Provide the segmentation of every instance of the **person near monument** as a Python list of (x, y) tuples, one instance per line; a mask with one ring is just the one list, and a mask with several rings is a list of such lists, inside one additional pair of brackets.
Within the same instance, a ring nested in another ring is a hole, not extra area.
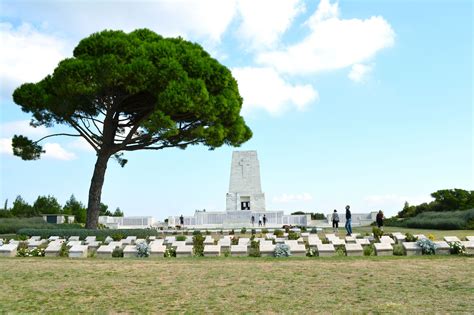
[(255, 222), (255, 217), (253, 214), (251, 217), (251, 223), (253, 227)]
[(336, 209), (334, 209), (334, 211), (332, 215), (332, 222), (333, 232), (335, 233), (339, 232), (338, 231), (339, 216)]
[(351, 236), (352, 232), (351, 221), (351, 214), (350, 207), (348, 204), (345, 209), (346, 209), (346, 219), (345, 228), (347, 232), (347, 236)]
[(179, 219), (180, 221), (180, 225), (183, 226), (184, 224), (184, 218), (182, 214)]
[(258, 224), (259, 227), (262, 226), (262, 217), (263, 216), (259, 215), (259, 219)]
[(267, 219), (265, 213), (263, 216), (263, 226), (266, 226), (266, 223)]
[(379, 210), (379, 211), (376, 216), (376, 221), (377, 227), (383, 231), (383, 227), (384, 215), (382, 211), (383, 210)]

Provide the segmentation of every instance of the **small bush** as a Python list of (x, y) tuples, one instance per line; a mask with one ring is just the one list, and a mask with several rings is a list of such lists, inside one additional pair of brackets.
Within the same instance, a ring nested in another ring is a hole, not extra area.
[(256, 229), (252, 229), (251, 231), (251, 235), (255, 235), (256, 233)]
[(192, 234), (195, 235), (201, 235), (202, 234), (200, 230), (195, 230), (195, 232), (194, 230)]
[(174, 248), (170, 247), (169, 247), (165, 250), (164, 255), (164, 257), (168, 258), (172, 257), (176, 257), (176, 250)]
[(405, 251), (402, 245), (400, 244), (396, 244), (394, 245), (393, 246), (393, 255), (397, 256), (401, 256), (405, 255)]
[(123, 249), (119, 247), (116, 247), (112, 252), (112, 257), (117, 258), (122, 258), (124, 256), (123, 251)]
[(125, 238), (125, 236), (121, 233), (115, 233), (111, 236), (114, 241), (119, 241)]
[(136, 245), (137, 252), (137, 256), (140, 257), (149, 257), (150, 253), (150, 246), (145, 242), (144, 242)]
[(220, 235), (223, 235), (223, 231), (222, 228), (219, 232)]
[(277, 244), (275, 247), (274, 252), (274, 256), (277, 257), (287, 257), (291, 256), (290, 248), (288, 245), (284, 244)]
[(263, 235), (264, 234), (268, 233), (268, 229), (267, 228), (263, 228), (262, 231)]
[(231, 253), (232, 252), (228, 249), (226, 249), (222, 251), (222, 253), (224, 256), (225, 257), (230, 257)]
[(383, 232), (380, 228), (376, 227), (374, 227), (372, 228), (372, 232), (374, 236), (374, 237), (376, 240), (380, 240), (381, 236), (383, 236)]
[(281, 230), (275, 230), (273, 234), (277, 237), (280, 238), (283, 236), (284, 232)]
[(414, 235), (410, 233), (406, 233), (405, 235), (406, 237), (405, 241), (408, 242), (415, 242), (419, 239), (418, 238), (414, 236)]
[(241, 234), (245, 234), (247, 231), (248, 230), (244, 227), (243, 227), (240, 232)]
[(449, 243), (450, 249), (450, 253), (456, 255), (462, 255), (466, 254), (466, 250), (465, 246), (461, 243), (457, 241), (455, 242), (453, 242)]
[(303, 232), (307, 232), (307, 228), (305, 226), (301, 226), (303, 227), (300, 227), (302, 233)]
[(186, 240), (186, 236), (182, 235), (178, 235), (177, 237), (176, 235), (176, 241), (185, 241)]
[(288, 234), (288, 240), (295, 240), (299, 239), (299, 235), (295, 232), (291, 231)]
[(235, 236), (231, 238), (231, 245), (238, 245), (239, 237), (235, 237)]
[(424, 255), (433, 255), (435, 254), (436, 246), (431, 240), (427, 239), (422, 239), (417, 241), (417, 245), (421, 247), (423, 256)]
[(61, 245), (60, 251), (59, 252), (59, 256), (62, 257), (68, 257), (69, 255), (69, 248), (66, 244), (66, 242), (63, 242)]
[(252, 257), (259, 257), (261, 256), (259, 247), (259, 243), (261, 242), (252, 240), (251, 243), (251, 245), (249, 251), (249, 256)]
[(205, 233), (207, 235), (211, 235), (211, 232), (208, 230), (206, 230)]
[(335, 250), (336, 256), (346, 256), (345, 246), (341, 245), (337, 245), (336, 247), (335, 245)]
[(371, 245), (367, 245), (363, 246), (363, 250), (364, 256), (374, 256), (375, 254), (375, 249), (372, 243)]
[(234, 235), (235, 233), (234, 229), (232, 229), (229, 233), (229, 235)]
[(310, 232), (312, 234), (317, 234), (318, 233), (317, 228), (313, 227)]
[(433, 234), (429, 234), (428, 237), (429, 240), (434, 241), (435, 240), (435, 236)]
[(317, 251), (314, 249), (312, 249), (308, 247), (307, 249), (306, 256), (309, 257), (313, 257), (317, 256)]
[(205, 239), (203, 235), (195, 235), (193, 238), (193, 246), (194, 256), (200, 257), (204, 256), (204, 239)]

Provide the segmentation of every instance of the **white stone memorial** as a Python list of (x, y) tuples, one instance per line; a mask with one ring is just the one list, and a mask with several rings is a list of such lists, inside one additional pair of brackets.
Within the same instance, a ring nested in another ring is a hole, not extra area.
[(335, 254), (335, 249), (333, 245), (334, 244), (324, 244), (320, 243), (322, 244), (317, 244), (317, 248), (318, 256), (323, 257), (334, 256)]
[(403, 242), (402, 245), (405, 250), (407, 256), (420, 255), (422, 255), (422, 248), (415, 242)]
[(86, 245), (73, 245), (69, 250), (69, 257), (72, 258), (87, 258), (88, 248), (88, 246)]
[(137, 249), (135, 245), (126, 245), (123, 251), (123, 257), (126, 258), (130, 258), (137, 257), (137, 253), (138, 253)]
[(384, 242), (378, 243), (374, 243), (375, 251), (376, 255), (379, 256), (389, 256), (393, 255), (393, 248), (390, 242), (386, 241)]
[(285, 244), (289, 246), (290, 250), (292, 256), (306, 256), (306, 249), (304, 245), (302, 245), (295, 240), (287, 240), (286, 239)]
[(0, 247), (0, 256), (7, 257), (15, 257), (17, 253), (18, 243), (8, 243), (10, 244), (5, 244), (1, 246)]
[(247, 256), (248, 253), (248, 249), (247, 245), (231, 245), (231, 255), (234, 256)]
[(212, 256), (220, 256), (221, 250), (221, 246), (219, 245), (206, 245), (204, 246), (204, 250), (203, 252), (205, 257)]
[(460, 242), (460, 239), (458, 237), (454, 236), (445, 236), (444, 239), (447, 243), (458, 242)]
[(193, 246), (187, 245), (181, 245), (183, 246), (178, 246), (176, 249), (176, 257), (189, 257), (193, 255)]
[(363, 256), (363, 248), (360, 244), (356, 243), (347, 243), (345, 246), (347, 256)]
[(467, 241), (474, 241), (474, 236), (466, 236)]
[(435, 251), (437, 255), (449, 255), (450, 253), (450, 249), (449, 244), (445, 241), (436, 241), (432, 242), (434, 243), (436, 248)]
[(465, 247), (466, 253), (466, 254), (473, 255), (474, 253), (474, 241), (461, 241), (461, 244)]

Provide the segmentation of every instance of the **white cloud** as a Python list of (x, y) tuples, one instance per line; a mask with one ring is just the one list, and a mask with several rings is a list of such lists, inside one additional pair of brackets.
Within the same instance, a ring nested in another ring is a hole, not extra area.
[(281, 113), (290, 107), (295, 107), (299, 110), (304, 110), (310, 103), (318, 100), (318, 93), (310, 84), (302, 85), (293, 85), (285, 81), (276, 71), (271, 68), (260, 68), (247, 67), (243, 68), (235, 68), (231, 70), (237, 80), (239, 85), (239, 90), (244, 99), (243, 111), (249, 111), (253, 109), (263, 109), (272, 114), (277, 114)]
[(367, 19), (339, 19), (339, 11), (337, 3), (332, 4), (327, 0), (322, 0), (314, 13), (305, 24), (310, 28), (311, 33), (300, 42), (285, 49), (260, 53), (257, 57), (257, 62), (263, 65), (271, 66), (281, 73), (298, 74), (309, 74), (345, 68), (357, 64), (363, 63), (371, 59), (382, 49), (393, 46), (395, 34), (389, 23), (381, 16), (373, 16)]
[(272, 200), (274, 202), (286, 203), (298, 201), (309, 201), (313, 200), (313, 198), (311, 194), (304, 192), (306, 193), (294, 194), (290, 194), (284, 193), (280, 195), (274, 197)]
[(4, 154), (13, 155), (13, 152), (11, 142), (11, 138), (0, 138), (0, 154)]
[(92, 147), (84, 138), (80, 137), (73, 141), (69, 143), (68, 143), (67, 147), (71, 149), (76, 149), (82, 151), (91, 152), (95, 152), (95, 151)]
[(33, 137), (42, 137), (48, 135), (48, 130), (43, 126), (36, 127), (31, 127), (28, 120), (22, 120), (20, 121), (16, 121), (8, 122), (0, 124), (0, 136), (4, 136), (11, 137), (16, 134), (21, 135)]
[(43, 155), (44, 158), (58, 159), (61, 160), (72, 160), (76, 158), (76, 154), (66, 151), (60, 144), (56, 143), (47, 143), (43, 145), (43, 149), (46, 151)]
[(244, 40), (249, 41), (253, 48), (267, 47), (275, 44), (283, 33), (290, 27), (295, 17), (305, 9), (303, 1), (299, 0), (261, 0), (257, 1), (249, 0), (240, 0), (238, 3), (238, 9), (242, 19), (237, 32)]
[(374, 68), (370, 65), (358, 64), (354, 64), (351, 69), (350, 73), (348, 75), (349, 79), (350, 79), (355, 82), (358, 83), (364, 82), (368, 75), (372, 72), (372, 68)]
[(39, 31), (28, 24), (23, 24), (16, 28), (8, 23), (0, 23), (0, 40), (2, 48), (0, 50), (0, 80), (2, 84), (0, 92), (3, 97), (10, 98), (14, 88), (25, 82), (35, 82), (40, 80), (52, 72), (57, 65), (59, 61), (72, 52), (68, 52), (67, 46), (65, 42), (55, 36), (43, 34)]
[(47, 21), (47, 27), (52, 30), (59, 30), (72, 35), (78, 39), (105, 29), (119, 29), (128, 32), (138, 28), (149, 28), (165, 36), (178, 36), (187, 37), (192, 36), (202, 39), (208, 39), (212, 41), (219, 41), (222, 35), (226, 31), (236, 12), (236, 0), (186, 0), (164, 1), (142, 1), (138, 3), (131, 1), (50, 1), (46, 4), (42, 2), (25, 0), (20, 2), (5, 3), (5, 11), (9, 16), (16, 17), (20, 16), (25, 20), (38, 24)]

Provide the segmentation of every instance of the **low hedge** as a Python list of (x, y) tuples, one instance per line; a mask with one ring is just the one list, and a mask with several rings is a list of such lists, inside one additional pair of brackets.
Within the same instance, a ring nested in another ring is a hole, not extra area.
[(100, 230), (82, 229), (33, 229), (25, 228), (17, 231), (17, 234), (31, 236), (39, 236), (42, 238), (48, 238), (51, 236), (58, 236), (63, 238), (67, 238), (71, 236), (78, 236), (83, 239), (88, 236), (95, 236), (100, 239), (104, 239), (108, 236), (112, 237), (118, 234), (124, 237), (131, 236), (135, 236), (138, 238), (145, 238), (149, 236), (158, 236), (158, 231), (154, 229), (104, 229)]
[(45, 222), (42, 217), (22, 218), (18, 218), (0, 218), (0, 234), (5, 234), (16, 233), (20, 229), (28, 228), (35, 229), (67, 229), (72, 228), (77, 229), (81, 228), (81, 224), (53, 224)]
[(401, 220), (399, 219), (391, 219), (385, 220), (384, 225), (389, 226), (430, 229), (446, 230), (467, 229), (474, 229), (474, 208), (469, 210), (464, 210), (448, 212), (424, 212), (414, 217)]

